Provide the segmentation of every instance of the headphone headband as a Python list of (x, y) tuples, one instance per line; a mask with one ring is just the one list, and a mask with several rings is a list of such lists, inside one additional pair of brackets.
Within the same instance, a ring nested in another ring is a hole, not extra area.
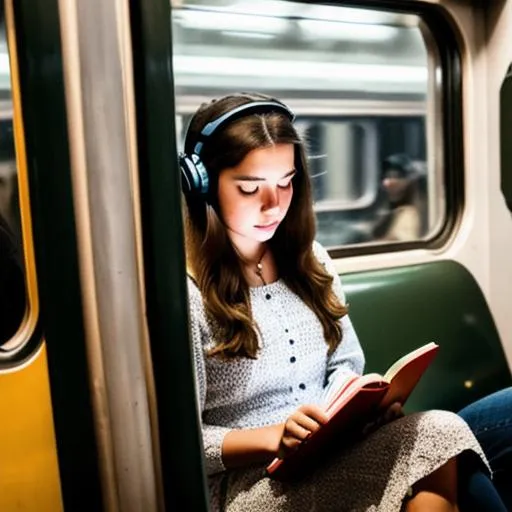
[(241, 118), (254, 113), (258, 113), (262, 114), (270, 112), (278, 112), (284, 114), (292, 123), (295, 117), (291, 110), (283, 104), (276, 101), (265, 101), (251, 101), (234, 108), (206, 124), (201, 131), (195, 144), (192, 154), (179, 154), (179, 161), (182, 180), (182, 188), (185, 193), (195, 193), (207, 197), (209, 190), (210, 181), (207, 169), (199, 157), (205, 141), (217, 130), (221, 127), (237, 118)]
[(290, 109), (283, 104), (275, 101), (251, 101), (251, 102), (243, 104), (225, 113), (218, 118), (206, 124), (201, 131), (194, 147), (193, 153), (199, 155), (206, 139), (211, 136), (214, 132), (229, 121), (232, 121), (236, 118), (244, 117), (252, 113), (260, 113), (277, 112), (285, 114), (293, 123), (295, 116)]

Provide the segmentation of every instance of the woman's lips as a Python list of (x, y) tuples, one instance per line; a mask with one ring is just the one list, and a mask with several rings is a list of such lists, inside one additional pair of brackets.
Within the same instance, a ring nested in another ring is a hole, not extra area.
[(266, 231), (271, 231), (275, 229), (279, 224), (278, 220), (269, 224), (263, 225), (258, 225), (254, 226), (259, 230)]

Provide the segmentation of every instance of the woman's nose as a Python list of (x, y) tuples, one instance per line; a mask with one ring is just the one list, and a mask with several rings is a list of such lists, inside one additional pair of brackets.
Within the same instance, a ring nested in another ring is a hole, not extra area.
[(279, 209), (279, 192), (277, 188), (272, 187), (268, 187), (265, 192), (263, 199), (262, 210), (268, 213), (270, 211), (274, 209)]

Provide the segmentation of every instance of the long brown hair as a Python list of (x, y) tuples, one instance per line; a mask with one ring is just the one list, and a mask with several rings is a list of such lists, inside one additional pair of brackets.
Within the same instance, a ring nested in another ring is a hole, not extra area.
[[(315, 233), (315, 219), (312, 206), (311, 189), (303, 145), (291, 121), (282, 113), (270, 112), (262, 114), (251, 114), (234, 120), (210, 135), (201, 152), (201, 159), (208, 171), (211, 189), (207, 200), (187, 195), (185, 218), (186, 249), (188, 270), (200, 289), (206, 310), (217, 329), (215, 334), (216, 344), (209, 354), (227, 358), (238, 356), (256, 358), (259, 346), (257, 331), (251, 312), (249, 287), (244, 277), (242, 267), (221, 220), (217, 214), (217, 187), (219, 173), (224, 169), (236, 166), (253, 150), (279, 144), (294, 144), (296, 174), (294, 179), (292, 200), (287, 215), (268, 244), (274, 257), (280, 279), (315, 312), (321, 322), (330, 353), (339, 345), (342, 335), (339, 320), (347, 311), (332, 290), (332, 277), (317, 260), (312, 249)], [(238, 94), (224, 97), (201, 106), (190, 122), (185, 143), (185, 152), (191, 154), (199, 133), (206, 124), (240, 105), (254, 101), (279, 101), (260, 94)]]

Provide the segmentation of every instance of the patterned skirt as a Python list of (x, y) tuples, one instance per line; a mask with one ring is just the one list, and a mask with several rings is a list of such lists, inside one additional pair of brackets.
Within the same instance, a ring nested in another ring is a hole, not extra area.
[(487, 461), (478, 442), (465, 422), (454, 413), (434, 410), (405, 416), (382, 427), (363, 440), (341, 450), (305, 478), (296, 483), (286, 483), (273, 480), (265, 476), (264, 467), (227, 471), (210, 487), (212, 509), (230, 512), (297, 512), (315, 511), (358, 512), (362, 511), (399, 512), (411, 486), (440, 467), (450, 459), (471, 450), (480, 461), (483, 467), (490, 471)]

